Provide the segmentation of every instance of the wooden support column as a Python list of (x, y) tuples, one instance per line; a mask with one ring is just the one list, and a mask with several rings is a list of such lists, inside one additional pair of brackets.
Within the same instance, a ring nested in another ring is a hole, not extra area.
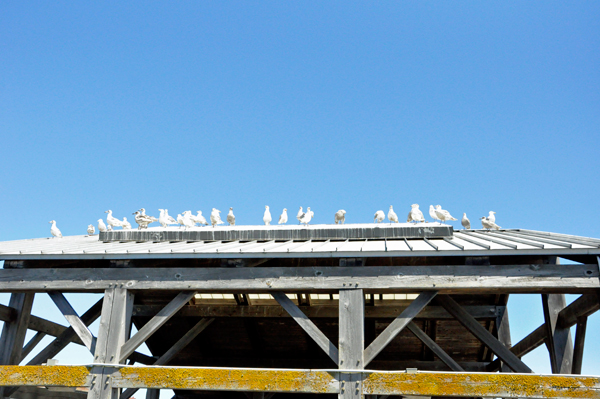
[[(339, 368), (343, 370), (359, 370), (364, 369), (364, 294), (362, 289), (339, 290)], [(341, 399), (362, 399), (362, 379), (361, 374), (352, 374), (340, 372), (340, 392), (338, 396)]]
[(92, 368), (92, 382), (90, 390), (88, 394), (88, 399), (119, 399), (119, 389), (113, 388), (111, 379), (113, 371), (117, 371), (105, 365), (119, 363), (121, 348), (129, 334), (130, 323), (133, 301), (133, 295), (127, 289), (121, 288), (112, 288), (106, 290), (102, 308), (102, 314), (99, 329), (94, 359), (94, 363), (103, 365), (96, 366)]
[(542, 299), (543, 305), (548, 347), (550, 354), (551, 365), (553, 374), (571, 374), (573, 357), (573, 346), (569, 327), (563, 327), (558, 325), (558, 313), (566, 307), (565, 294), (542, 294)]
[(146, 399), (159, 399), (160, 393), (160, 389), (147, 389), (146, 394)]
[(583, 354), (584, 350), (584, 346), (585, 336), (587, 324), (587, 316), (583, 316), (578, 319), (577, 323), (574, 348), (573, 359), (572, 374), (581, 374)]
[[(498, 340), (508, 348), (510, 349), (512, 345), (510, 330), (509, 320), (508, 315), (508, 311), (506, 307), (504, 307), (501, 312), (496, 319), (496, 328), (497, 332)], [(500, 368), (501, 372), (511, 372), (511, 369), (503, 361)]]

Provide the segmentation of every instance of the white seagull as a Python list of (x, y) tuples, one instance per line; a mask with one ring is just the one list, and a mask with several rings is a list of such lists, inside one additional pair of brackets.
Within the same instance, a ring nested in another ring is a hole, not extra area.
[(305, 213), (303, 211), (303, 207), (301, 206), (300, 205), (299, 210), (297, 214), (297, 218), (300, 223), (301, 223), (301, 219), (303, 218)]
[[(433, 205), (430, 205), (429, 212), (430, 217), (434, 219), (434, 223), (436, 220), (440, 220), (437, 215), (435, 209)], [(441, 220), (440, 223), (441, 225)]]
[(91, 224), (89, 226), (88, 224), (87, 232), (89, 236), (90, 234), (90, 236), (95, 234), (95, 229), (93, 225)]
[(390, 205), (388, 213), (388, 219), (390, 222), (391, 223), (399, 223), (398, 217), (396, 213), (394, 212), (393, 207), (394, 206)]
[(335, 215), (335, 224), (341, 223), (342, 224), (346, 223), (345, 222), (345, 217), (346, 211), (342, 209), (343, 210), (338, 210)]
[[(148, 224), (158, 221), (158, 219), (152, 216), (148, 215), (146, 215), (145, 210), (145, 208), (141, 208), (139, 211), (140, 215), (148, 220), (149, 220)], [(167, 211), (165, 208), (165, 212)], [(147, 225), (146, 223), (146, 227), (147, 229)]]
[(315, 213), (310, 210), (310, 207), (307, 207), (307, 210), (303, 215), (300, 221), (303, 224), (308, 225), (312, 218), (314, 214)]
[(144, 214), (143, 215), (141, 211), (137, 211), (133, 213), (135, 216), (134, 220), (138, 225), (138, 230), (145, 229), (147, 228), (149, 224), (155, 221), (156, 221), (156, 219)]
[(50, 230), (53, 237), (62, 238), (62, 234), (58, 228), (56, 226), (56, 222), (57, 221), (53, 220), (48, 223), (52, 224), (51, 228)]
[(464, 229), (471, 229), (471, 227), (470, 220), (467, 218), (466, 213), (463, 213), (463, 216), (461, 220), (461, 223)]
[(415, 224), (418, 222), (425, 222), (425, 220), (422, 211), (420, 211), (419, 206), (418, 204), (412, 204), (411, 206), (411, 210), (408, 215), (407, 222), (411, 222), (411, 221), (415, 222)]
[(381, 210), (379, 210), (375, 213), (374, 218), (374, 223), (379, 223), (381, 222), (385, 219), (385, 215), (383, 211)]
[(121, 221), (113, 216), (112, 214), (112, 210), (108, 210), (104, 212), (107, 213), (107, 224), (113, 228), (116, 227), (122, 227)]
[(124, 217), (122, 222), (121, 222), (123, 230), (130, 230), (131, 228), (131, 224), (128, 222), (126, 217)]
[(208, 225), (208, 223), (202, 214), (202, 211), (197, 211), (197, 215), (190, 215), (191, 220), (195, 223), (197, 223), (202, 226), (203, 225)]
[(441, 205), (437, 205), (436, 208), (435, 212), (438, 217), (441, 221), (445, 221), (452, 220), (456, 221), (457, 219), (451, 216), (451, 214), (446, 210), (442, 209)]
[(179, 225), (179, 228), (183, 227), (185, 223), (184, 222), (183, 216), (180, 214), (178, 214), (177, 217), (177, 221)]
[(229, 225), (234, 226), (235, 224), (235, 216), (233, 213), (233, 209), (234, 208), (230, 207), (229, 212), (227, 216), (227, 223), (228, 221)]
[(172, 224), (177, 224), (177, 222), (172, 216), (168, 215), (168, 210), (164, 209), (159, 209), (160, 214), (158, 220), (162, 227), (165, 228)]
[(223, 224), (224, 223), (221, 219), (220, 217), (220, 213), (221, 211), (215, 208), (212, 208), (212, 211), (210, 217), (211, 223), (213, 227), (214, 227), (219, 224)]
[(188, 211), (184, 211), (183, 215), (183, 224), (186, 230), (189, 228), (193, 227), (195, 226), (195, 222), (192, 219), (192, 215), (190, 210), (186, 210)]
[(496, 224), (485, 217), (483, 217), (482, 216), (481, 221), (483, 228), (490, 230), (491, 229), (498, 230), (502, 228)]
[(99, 219), (98, 222), (98, 230), (101, 232), (107, 232), (107, 228), (103, 220), (104, 219)]
[(266, 225), (270, 225), (272, 218), (271, 214), (269, 210), (269, 206), (265, 206), (265, 211), (263, 216), (263, 220), (265, 224)]
[(284, 208), (282, 213), (279, 218), (278, 224), (286, 224), (288, 220), (287, 210), (288, 209)]
[(496, 218), (495, 216), (496, 212), (492, 211), (489, 211), (489, 216), (486, 218), (493, 223), (495, 223)]

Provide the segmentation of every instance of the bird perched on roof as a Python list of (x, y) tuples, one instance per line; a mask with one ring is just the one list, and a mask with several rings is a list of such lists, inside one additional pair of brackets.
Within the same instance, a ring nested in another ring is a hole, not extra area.
[(108, 210), (104, 212), (107, 213), (107, 222), (108, 226), (113, 227), (122, 227), (121, 221), (113, 216), (112, 214), (112, 210)]
[(288, 220), (287, 209), (288, 208), (284, 208), (281, 215), (280, 215), (279, 219), (278, 224), (286, 224)]
[(227, 221), (231, 226), (235, 225), (235, 216), (233, 213), (233, 209), (234, 208), (230, 207), (229, 212), (227, 216)]
[(186, 210), (188, 211), (184, 211), (182, 217), (183, 221), (183, 225), (187, 231), (188, 228), (194, 227), (195, 223), (192, 219), (191, 217), (192, 215), (190, 210)]
[(301, 223), (307, 225), (308, 225), (312, 218), (314, 214), (315, 213), (310, 210), (310, 207), (307, 207), (307, 211), (305, 212), (300, 220)]
[(375, 213), (374, 217), (374, 221), (375, 223), (379, 223), (383, 221), (385, 219), (385, 215), (383, 211), (382, 210), (379, 210)]
[(471, 227), (470, 220), (467, 218), (466, 213), (463, 213), (463, 216), (461, 220), (461, 223), (464, 229), (471, 229)]
[(98, 222), (98, 230), (101, 232), (107, 232), (108, 230), (103, 220), (104, 219), (99, 219)]
[(398, 217), (394, 210), (392, 205), (390, 205), (388, 213), (388, 219), (390, 222), (391, 223), (399, 223)]
[(492, 229), (497, 230), (501, 229), (501, 227), (496, 224), (495, 223), (495, 222), (490, 221), (489, 218), (486, 217), (482, 217), (481, 219), (482, 227), (488, 230)]
[(165, 228), (172, 224), (177, 224), (177, 222), (172, 216), (168, 215), (168, 210), (164, 209), (159, 209), (160, 214), (158, 220), (162, 227)]
[(89, 226), (88, 224), (87, 232), (89, 236), (90, 234), (90, 236), (95, 234), (95, 229), (93, 225), (91, 224)]
[(411, 222), (411, 221), (415, 222), (415, 224), (418, 222), (425, 222), (425, 220), (422, 211), (420, 211), (419, 206), (418, 204), (412, 204), (411, 206), (411, 210), (408, 215), (407, 222)]
[(442, 209), (441, 205), (437, 205), (436, 208), (435, 212), (438, 218), (442, 221), (454, 220), (454, 221), (458, 220), (456, 218), (452, 217), (449, 211)]
[(269, 206), (265, 206), (265, 211), (263, 216), (263, 220), (265, 224), (266, 225), (270, 225), (272, 218), (269, 208)]
[(297, 218), (299, 222), (300, 224), (301, 222), (301, 220), (304, 216), (305, 212), (303, 212), (303, 207), (301, 206), (300, 205), (299, 210), (297, 214)]
[(142, 211), (137, 211), (133, 213), (135, 216), (134, 220), (138, 225), (138, 230), (142, 229), (146, 229), (150, 223), (151, 223), (157, 220), (156, 219), (151, 217), (152, 216), (144, 215), (140, 212)]
[(197, 211), (197, 215), (190, 215), (190, 219), (195, 223), (197, 223), (202, 226), (203, 225), (208, 225), (208, 223), (202, 214), (202, 211)]
[(57, 221), (53, 220), (48, 223), (52, 224), (50, 231), (53, 237), (62, 238), (62, 234), (58, 228), (56, 226), (56, 222)]
[(131, 224), (128, 222), (126, 217), (124, 217), (122, 222), (121, 223), (123, 230), (130, 230), (131, 228)]
[(184, 226), (184, 220), (182, 215), (180, 214), (178, 214), (177, 217), (177, 221), (179, 225), (179, 229), (180, 228)]
[(212, 211), (210, 217), (211, 223), (213, 227), (214, 227), (219, 224), (223, 224), (224, 223), (221, 219), (220, 217), (220, 213), (221, 211), (215, 208), (212, 208)]
[(496, 212), (492, 211), (489, 211), (489, 216), (486, 218), (493, 223), (495, 223), (496, 218), (495, 216)]
[[(429, 212), (430, 217), (434, 219), (434, 223), (436, 220), (440, 220), (437, 215), (435, 211), (435, 209), (433, 205), (430, 205)], [(441, 225), (441, 220), (440, 223)]]
[[(146, 216), (152, 220), (152, 222), (154, 222), (158, 221), (158, 219), (152, 216), (148, 215), (146, 215), (145, 208), (142, 208), (139, 210), (142, 216)], [(165, 212), (167, 213), (167, 211), (165, 208)]]
[(343, 210), (338, 210), (335, 214), (335, 224), (341, 223), (342, 224), (346, 223), (345, 222), (345, 217), (346, 211), (342, 209)]

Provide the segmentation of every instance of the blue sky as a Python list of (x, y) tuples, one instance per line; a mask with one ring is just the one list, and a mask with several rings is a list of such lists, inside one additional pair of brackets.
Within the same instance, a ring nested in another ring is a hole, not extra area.
[[(110, 208), (121, 219), (143, 206), (154, 214), (166, 206), (172, 215), (187, 210), (234, 209), (239, 224), (260, 224), (265, 204), (277, 215), (283, 207), (312, 206), (316, 223), (332, 223), (335, 210), (346, 209), (346, 222), (370, 222), (374, 212), (393, 204), (399, 215), (407, 213), (412, 203), (441, 204), (457, 217), (466, 212), (473, 221), (494, 209), (500, 226), (600, 237), (597, 220), (589, 209), (596, 206), (599, 196), (600, 54), (600, 3), (588, 1), (468, 2), (175, 2), (31, 2), (0, 3), (0, 168), (0, 202), (6, 212), (0, 220), (0, 241), (49, 236), (49, 220), (55, 219), (64, 235), (81, 234)], [(584, 358), (584, 372), (600, 374), (598, 355)], [(591, 335), (600, 325), (595, 314), (587, 331)], [(600, 349), (588, 338), (590, 353), (600, 354)], [(535, 311), (541, 312), (538, 296)]]

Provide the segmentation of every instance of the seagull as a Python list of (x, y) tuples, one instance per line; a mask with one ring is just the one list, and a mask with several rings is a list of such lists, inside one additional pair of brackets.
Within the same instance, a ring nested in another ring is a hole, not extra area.
[(438, 217), (441, 221), (453, 220), (456, 221), (457, 219), (451, 216), (451, 215), (447, 210), (443, 210), (441, 206), (442, 205), (437, 205), (436, 208), (435, 212)]
[(89, 226), (88, 224), (87, 232), (89, 236), (94, 235), (95, 233), (95, 229), (93, 225), (91, 223)]
[(344, 224), (345, 222), (345, 217), (346, 211), (344, 210), (338, 210), (335, 214), (335, 224), (342, 223), (340, 224)]
[(51, 228), (50, 230), (53, 237), (55, 237), (62, 238), (63, 237), (61, 232), (60, 231), (56, 226), (56, 222), (57, 221), (53, 220), (48, 223), (52, 224)]
[(183, 224), (186, 230), (189, 228), (193, 227), (195, 226), (195, 222), (192, 219), (192, 215), (190, 210), (186, 210), (188, 211), (184, 211), (183, 216), (182, 214)]
[(310, 207), (307, 207), (307, 211), (305, 212), (300, 220), (301, 223), (306, 225), (307, 226), (311, 220), (314, 214), (315, 213), (310, 210)]
[[(436, 220), (440, 220), (435, 211), (435, 209), (433, 205), (430, 205), (429, 212), (430, 218), (431, 216), (434, 220), (434, 223)], [(441, 225), (441, 220), (440, 223)]]
[(197, 223), (201, 225), (208, 225), (208, 223), (202, 214), (202, 211), (197, 211), (197, 215), (190, 215), (190, 219), (195, 223)]
[(298, 221), (300, 222), (302, 218), (303, 218), (305, 213), (304, 214), (303, 209), (301, 205), (299, 208), (299, 210), (297, 216)]
[(112, 210), (109, 210), (104, 212), (108, 214), (107, 217), (107, 224), (112, 227), (122, 227), (121, 221), (118, 219), (112, 216)]
[[(158, 219), (152, 216), (148, 215), (146, 215), (145, 210), (145, 208), (141, 208), (140, 210), (141, 216), (148, 217), (151, 221), (150, 223), (158, 221)], [(167, 212), (166, 208), (165, 211), (166, 212)]]
[(392, 223), (399, 223), (398, 217), (396, 213), (394, 212), (393, 207), (394, 206), (390, 205), (388, 213), (388, 218), (391, 224)]
[(408, 215), (407, 222), (411, 222), (411, 221), (415, 222), (415, 224), (418, 222), (425, 222), (425, 220), (422, 211), (420, 211), (419, 206), (418, 204), (412, 204), (411, 206), (411, 210)]
[(279, 219), (278, 224), (286, 224), (288, 220), (287, 210), (288, 209), (284, 208), (282, 214), (281, 214)]
[(380, 210), (376, 212), (374, 216), (374, 221), (375, 223), (379, 223), (383, 221), (385, 218), (384, 212), (381, 210)]
[(179, 228), (183, 227), (185, 223), (184, 224), (184, 219), (182, 215), (180, 214), (178, 214), (177, 217), (177, 221), (179, 225)]
[(492, 211), (489, 211), (489, 216), (486, 218), (493, 223), (495, 223), (496, 218), (495, 216), (496, 212)]
[(131, 224), (128, 222), (126, 217), (124, 217), (122, 222), (121, 222), (123, 230), (130, 230), (131, 228)]
[(272, 222), (272, 217), (269, 210), (269, 206), (265, 206), (265, 210), (263, 218), (265, 225), (270, 225), (271, 220)]
[(471, 229), (471, 227), (470, 220), (467, 218), (466, 213), (463, 213), (463, 216), (461, 220), (461, 223), (464, 229)]
[(98, 222), (98, 230), (101, 232), (107, 232), (107, 228), (103, 220), (104, 219), (99, 219)]
[(215, 209), (217, 208), (212, 208), (212, 211), (210, 217), (211, 223), (214, 228), (215, 226), (216, 225), (225, 223), (221, 220), (220, 216), (220, 212), (222, 211)]
[(234, 226), (235, 224), (235, 216), (233, 213), (233, 209), (234, 208), (230, 207), (229, 212), (227, 216), (227, 223), (228, 221), (229, 225)]
[(482, 227), (488, 230), (492, 229), (497, 230), (501, 229), (501, 227), (496, 224), (485, 217), (482, 217), (481, 219)]
[(149, 224), (157, 220), (147, 215), (143, 215), (141, 211), (137, 211), (133, 213), (135, 216), (135, 221), (138, 225), (138, 230), (147, 228)]
[(171, 224), (177, 224), (177, 222), (173, 217), (168, 215), (168, 210), (164, 209), (159, 209), (160, 215), (158, 219), (159, 222), (163, 228), (167, 228)]

